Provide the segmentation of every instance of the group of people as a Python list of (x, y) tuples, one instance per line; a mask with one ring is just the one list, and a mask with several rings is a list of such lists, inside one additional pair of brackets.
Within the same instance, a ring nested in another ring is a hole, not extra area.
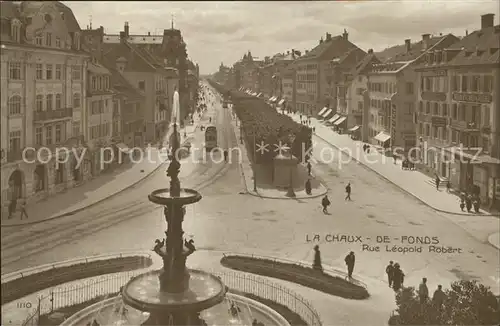
[(465, 208), (469, 214), (472, 210), (473, 207), (476, 213), (480, 213), (480, 199), (478, 195), (477, 194), (473, 195), (469, 193), (461, 193), (460, 200), (460, 208), (463, 212)]
[(388, 279), (388, 285), (396, 292), (398, 291), (403, 287), (405, 275), (404, 273), (401, 269), (399, 263), (395, 263), (391, 260), (386, 268), (386, 272)]
[[(441, 309), (443, 305), (446, 298), (446, 295), (442, 289), (442, 285), (438, 285), (436, 290), (434, 292), (432, 299), (432, 303), (437, 306), (440, 310)], [(429, 300), (429, 291), (427, 285), (427, 278), (423, 278), (422, 281), (419, 286), (418, 293), (420, 303), (423, 304), (427, 303)]]

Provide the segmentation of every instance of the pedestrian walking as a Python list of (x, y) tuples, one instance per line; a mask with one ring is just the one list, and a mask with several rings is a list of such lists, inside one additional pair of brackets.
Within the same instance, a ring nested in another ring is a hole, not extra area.
[(355, 264), (355, 256), (353, 251), (351, 251), (345, 258), (345, 262), (347, 266), (348, 276), (349, 279), (352, 279), (352, 276)]
[(389, 287), (392, 287), (393, 277), (394, 272), (394, 268), (393, 261), (390, 261), (388, 266), (386, 268), (386, 275), (387, 273)]
[(396, 166), (397, 162), (397, 155), (395, 154), (392, 155), (393, 159), (393, 162)]
[(436, 175), (435, 184), (436, 182), (436, 190), (439, 190), (440, 180), (439, 176)]
[(404, 273), (401, 269), (399, 263), (395, 263), (394, 265), (393, 280), (393, 290), (396, 292), (400, 290), (402, 288), (404, 281), (405, 274)]
[(226, 150), (224, 150), (224, 159), (226, 163), (228, 160), (228, 151)]
[(449, 180), (448, 180), (446, 184), (446, 188), (448, 193), (450, 193), (451, 188), (451, 184)]
[(330, 204), (331, 204), (329, 199), (327, 195), (325, 195), (322, 200), (323, 213), (325, 214), (329, 214), (328, 213), (327, 209)]
[(310, 177), (311, 175), (312, 166), (310, 162), (307, 162), (307, 166), (308, 174)]
[(420, 282), (418, 293), (421, 305), (428, 301), (429, 296), (429, 293), (427, 285), (427, 278), (423, 278), (421, 284)]
[(352, 184), (348, 183), (345, 189), (346, 193), (345, 201), (346, 200), (352, 201), (351, 200), (351, 185)]
[(21, 204), (21, 214), (20, 219), (22, 220), (24, 216), (27, 220), (28, 219), (28, 215), (26, 209), (26, 203), (24, 200)]
[(12, 218), (12, 217), (15, 213), (17, 206), (17, 198), (16, 200), (15, 198), (11, 200), (8, 207), (8, 213), (9, 211), (8, 219)]
[(468, 213), (470, 213), (472, 208), (472, 196), (469, 194), (468, 194), (465, 199), (466, 208)]

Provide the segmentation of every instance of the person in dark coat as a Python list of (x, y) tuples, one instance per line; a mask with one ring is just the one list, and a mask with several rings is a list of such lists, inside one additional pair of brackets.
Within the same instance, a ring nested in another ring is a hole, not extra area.
[(441, 310), (446, 296), (444, 292), (442, 290), (442, 285), (438, 285), (438, 287), (435, 291), (433, 295), (432, 301), (434, 305), (439, 309), (437, 310)]
[(394, 264), (393, 283), (393, 287), (394, 291), (398, 291), (402, 288), (404, 281), (404, 276), (405, 278), (404, 272), (400, 269), (400, 265), (397, 263)]
[(310, 179), (308, 179), (305, 184), (305, 190), (307, 195), (311, 195), (312, 192), (310, 191), (312, 190), (311, 183)]
[(436, 190), (439, 190), (440, 180), (440, 178), (436, 175), (435, 181), (436, 185)]
[(313, 265), (312, 266), (314, 270), (321, 271), (323, 271), (321, 259), (321, 253), (317, 244), (314, 248), (315, 254), (314, 252), (314, 256)]
[(345, 258), (345, 262), (347, 266), (348, 272), (348, 276), (351, 280), (355, 264), (355, 256), (353, 251), (351, 251)]
[(307, 165), (308, 175), (311, 176), (311, 174), (312, 166), (310, 162), (308, 160)]
[(469, 212), (470, 214), (472, 207), (472, 197), (470, 194), (466, 196), (465, 200), (467, 212)]
[(331, 204), (329, 200), (327, 195), (325, 195), (322, 200), (323, 213), (327, 214), (328, 213), (327, 209), (330, 204)]
[(388, 266), (386, 268), (386, 275), (387, 273), (389, 287), (392, 287), (393, 277), (394, 272), (394, 268), (393, 261), (390, 261)]
[(351, 200), (351, 185), (352, 184), (348, 183), (345, 189), (346, 193), (345, 201), (346, 200), (352, 201)]

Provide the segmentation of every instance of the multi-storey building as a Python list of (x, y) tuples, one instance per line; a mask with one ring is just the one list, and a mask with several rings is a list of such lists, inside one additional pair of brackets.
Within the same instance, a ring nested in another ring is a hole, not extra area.
[(287, 107), (293, 111), (297, 110), (296, 109), (295, 103), (296, 101), (296, 87), (295, 89), (296, 82), (296, 77), (295, 68), (292, 62), (281, 71), (281, 91), (282, 91), (281, 95), (282, 99), (287, 103)]
[(250, 51), (243, 56), (243, 58), (234, 64), (234, 69), (236, 70), (237, 82), (238, 88), (243, 87), (244, 89), (248, 89), (254, 92), (260, 92), (262, 82), (261, 80), (262, 76), (261, 72), (259, 68), (259, 61), (255, 61)]
[[(116, 145), (121, 152), (126, 154), (130, 148), (141, 147), (144, 145), (144, 121), (142, 113), (145, 101), (143, 93), (131, 85), (119, 71), (110, 67), (112, 86), (115, 93), (113, 108), (113, 137), (116, 141)], [(126, 155), (121, 154), (122, 158), (126, 158)], [(122, 159), (123, 163), (126, 160)]]
[(366, 142), (368, 138), (368, 109), (370, 104), (367, 90), (368, 82), (367, 72), (371, 69), (373, 64), (381, 63), (380, 61), (370, 48), (367, 55), (353, 68), (351, 80), (348, 83), (346, 99), (347, 103), (346, 124), (349, 131), (356, 134), (362, 141)]
[(423, 58), (429, 51), (445, 48), (459, 40), (451, 34), (433, 37), (429, 34), (424, 34), (418, 43), (412, 44), (410, 39), (406, 39), (404, 47), (398, 46), (399, 50), (393, 56), (382, 63), (373, 65), (371, 69), (367, 74), (368, 79), (369, 105), (369, 113), (368, 130), (370, 142), (385, 148), (394, 147), (402, 148), (406, 153), (416, 145), (415, 119), (416, 85), (416, 74), (414, 68), (419, 59)]
[[(112, 145), (113, 123), (113, 93), (111, 82), (111, 73), (108, 69), (98, 62), (97, 57), (92, 57), (87, 67), (87, 95), (86, 107), (82, 113), (83, 135), (89, 149), (90, 160), (91, 164), (90, 169), (92, 176), (97, 176), (101, 171), (110, 167), (110, 164), (104, 162), (109, 162), (112, 154), (106, 150), (104, 151), (100, 148), (108, 148)], [(105, 158), (100, 156), (105, 154)]]
[[(145, 100), (143, 115), (144, 123), (145, 141), (150, 142), (160, 141), (166, 133), (170, 121), (173, 96), (174, 90), (180, 90), (178, 69), (171, 67), (173, 58), (167, 59), (167, 55), (162, 58), (156, 53), (158, 47), (162, 48), (164, 42), (171, 42), (170, 29), (166, 37), (151, 37), (147, 38), (129, 34), (129, 26), (127, 22), (123, 31), (118, 35), (107, 35), (101, 28), (99, 37), (94, 38), (93, 42), (103, 41), (99, 46), (103, 54), (101, 60), (107, 67), (111, 67), (119, 71), (127, 80), (131, 84), (144, 94)], [(187, 94), (180, 107), (187, 111)], [(179, 37), (176, 33), (176, 41), (180, 42)], [(154, 46), (150, 42), (155, 42), (159, 46)], [(144, 44), (140, 44), (144, 38)]]
[[(343, 71), (343, 59), (352, 49), (360, 49), (348, 40), (348, 34), (346, 31), (341, 35), (333, 37), (328, 33), (326, 33), (326, 40), (320, 39), (318, 46), (309, 51), (293, 62), (296, 70), (296, 109), (301, 112), (306, 114), (315, 115), (325, 107), (336, 109), (337, 103), (336, 94), (337, 88), (337, 84), (343, 76), (340, 72)], [(358, 57), (365, 53), (361, 50), (356, 51)]]
[(66, 148), (81, 145), (80, 130), (78, 125), (73, 126), (72, 121), (78, 121), (86, 104), (86, 75), (88, 55), (80, 49), (80, 28), (71, 10), (59, 2), (35, 2), (27, 1), (18, 3), (10, 2), (1, 2), (1, 33), (0, 37), (1, 49), (1, 105), (2, 109), (1, 124), (1, 184), (3, 213), (8, 202), (14, 199), (38, 200), (72, 186), (79, 175), (71, 172), (75, 159), (72, 153), (57, 161), (55, 156), (57, 147)]
[(452, 186), (463, 191), (479, 193), (483, 203), (498, 206), (500, 201), (500, 111), (499, 95), (500, 71), (499, 65), (500, 48), (500, 25), (494, 26), (494, 14), (481, 15), (481, 29), (467, 35), (459, 41), (450, 46), (440, 49), (434, 49), (426, 54), (416, 68), (418, 80), (417, 88), (418, 100), (418, 123), (417, 132), (420, 146), (432, 149), (426, 151), (424, 162), (428, 172), (450, 179)]

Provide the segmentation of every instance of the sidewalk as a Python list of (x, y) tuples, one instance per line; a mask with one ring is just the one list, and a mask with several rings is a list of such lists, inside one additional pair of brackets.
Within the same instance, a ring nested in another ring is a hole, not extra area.
[[(26, 206), (26, 208), (29, 218), (21, 220), (19, 210), (10, 220), (6, 217), (2, 216), (1, 227), (19, 226), (39, 223), (45, 221), (73, 214), (97, 204), (126, 190), (136, 185), (161, 168), (166, 162), (166, 156), (157, 149), (152, 146), (150, 154), (146, 153), (145, 154), (146, 159), (149, 154), (152, 160), (144, 159), (137, 163), (129, 163), (109, 173), (105, 173), (94, 179), (88, 181), (77, 187), (69, 189), (65, 192), (54, 195), (42, 201)], [(186, 137), (184, 137), (184, 128), (180, 129), (181, 138), (181, 142), (190, 137), (196, 129), (196, 123), (200, 120), (196, 117), (194, 125), (189, 125), (186, 127)]]
[[(363, 143), (359, 141), (354, 141), (347, 135), (340, 135), (329, 128), (313, 117), (311, 124), (315, 129), (315, 135), (332, 145), (351, 157), (354, 160), (367, 167), (388, 181), (414, 197), (426, 205), (440, 212), (459, 215), (467, 215), (498, 216), (498, 214), (492, 214), (481, 209), (479, 214), (463, 212), (459, 206), (459, 198), (452, 194), (447, 193), (446, 190), (437, 190), (429, 182), (430, 178), (424, 174), (417, 171), (410, 171), (401, 169), (401, 161), (399, 160), (394, 164), (392, 157), (388, 157), (374, 150), (369, 154), (365, 154), (362, 149)], [(298, 114), (295, 114), (291, 117), (299, 123), (300, 119)]]
[[(231, 123), (236, 136), (241, 153), (240, 164), (247, 193), (254, 196), (270, 199), (301, 199), (316, 198), (322, 196), (327, 193), (328, 189), (318, 180), (313, 177), (311, 180), (312, 195), (308, 195), (305, 191), (303, 183), (297, 184), (294, 181), (294, 190), (296, 197), (286, 197), (287, 189), (278, 189), (271, 184), (269, 184), (270, 176), (268, 176), (269, 172), (259, 166), (255, 166), (253, 170), (247, 151), (246, 146), (239, 141), (240, 129), (240, 123), (236, 124), (236, 120), (232, 120)], [(257, 191), (254, 191), (254, 169), (257, 170)], [(298, 171), (302, 168), (305, 173), (305, 167), (298, 166)], [(300, 178), (305, 180), (305, 177)]]

